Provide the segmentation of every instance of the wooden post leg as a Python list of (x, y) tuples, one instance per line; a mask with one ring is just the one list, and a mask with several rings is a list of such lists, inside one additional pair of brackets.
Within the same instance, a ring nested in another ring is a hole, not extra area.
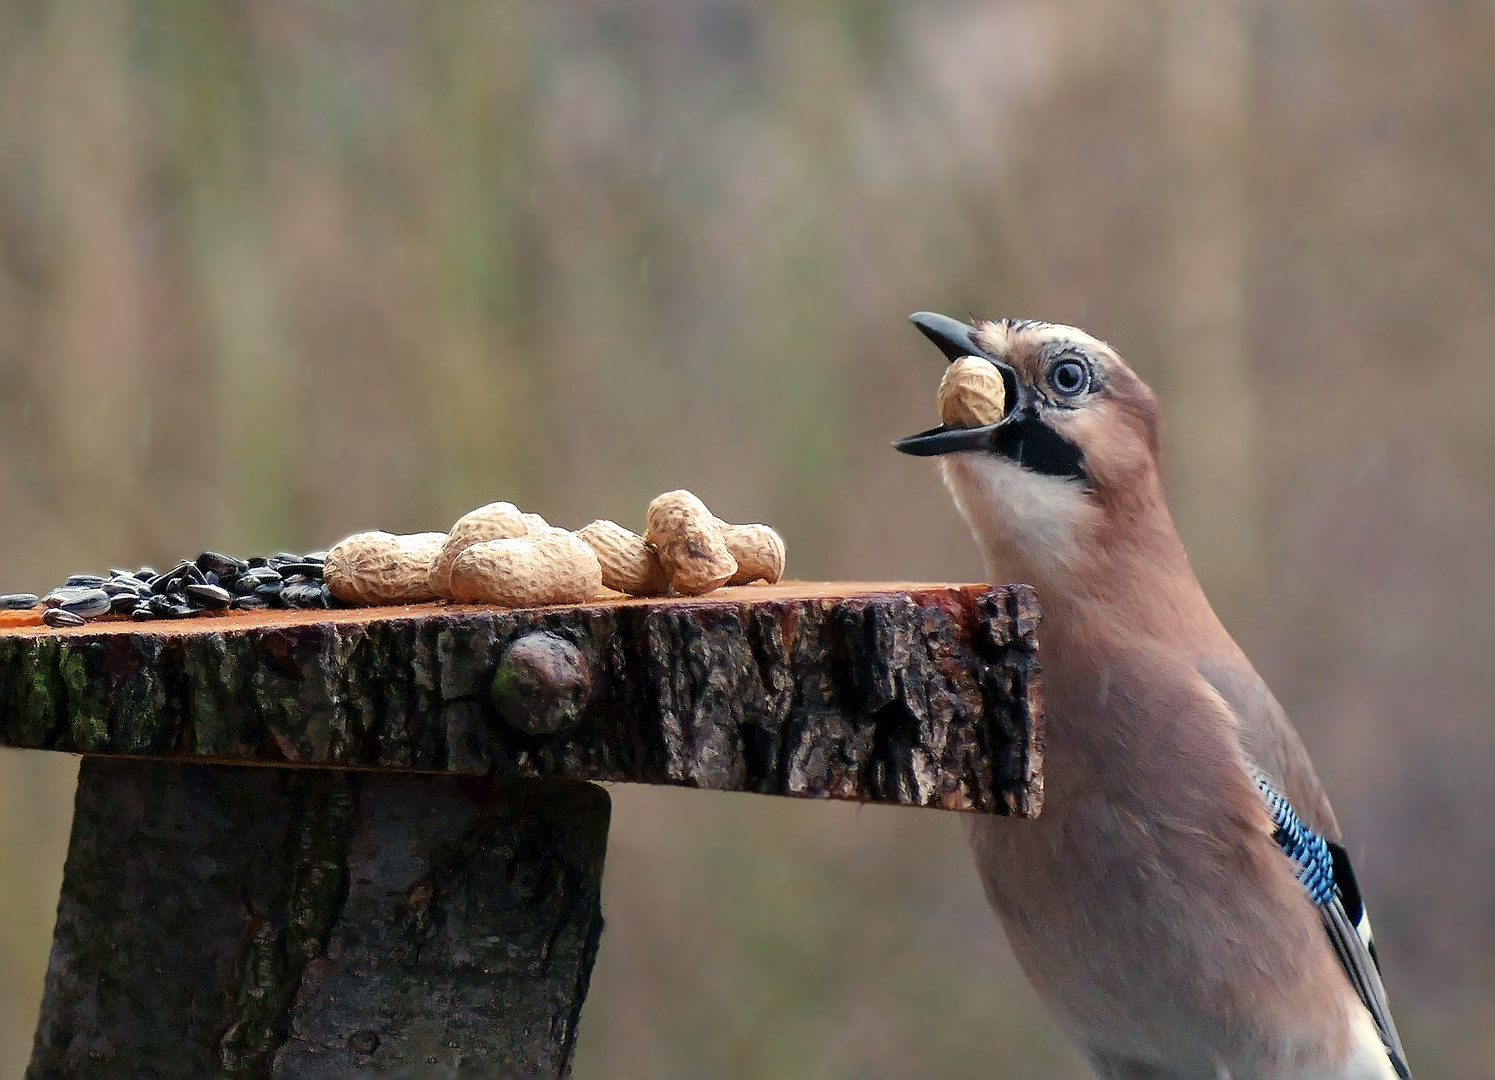
[(505, 783), (444, 776), (209, 766), (88, 758), (81, 767), (75, 817), (30, 1078), (343, 1076), (401, 1068), (432, 1069), (451, 1077), (504, 1075), (503, 1065), (549, 1076), (569, 1072), (579, 1016), (601, 932), (600, 888), (610, 808), (607, 792), (587, 783), (528, 780)]

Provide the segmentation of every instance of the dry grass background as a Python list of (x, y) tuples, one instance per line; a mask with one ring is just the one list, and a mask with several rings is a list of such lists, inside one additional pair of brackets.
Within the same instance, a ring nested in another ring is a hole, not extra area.
[[(653, 492), (687, 485), (726, 517), (780, 525), (798, 577), (974, 579), (979, 560), (926, 464), (896, 456), (886, 443), (931, 422), (939, 360), (902, 321), (915, 308), (1071, 320), (1115, 343), (1162, 395), (1171, 501), (1206, 588), (1302, 729), (1352, 839), (1412, 1061), (1422, 1077), (1480, 1077), (1495, 1050), (1495, 828), (1491, 828), (1495, 684), (1495, 424), (1495, 11), (1487, 5), (1380, 0), (1362, 5), (1112, 0), (892, 3), (665, 0), (411, 4), (390, 0), (198, 4), (169, 0), (40, 4), (0, 0), (0, 591), (43, 586), (69, 572), (197, 552), (317, 548), (357, 528), (440, 528), (471, 505), (506, 497), (573, 528), (599, 515), (637, 524)], [(1014, 971), (949, 816), (616, 788), (604, 940), (576, 1066), (578, 1077), (1079, 1077), (1079, 1067)], [(0, 766), (0, 1075), (18, 1075), (29, 1049), (70, 814), (71, 761), (5, 751)]]

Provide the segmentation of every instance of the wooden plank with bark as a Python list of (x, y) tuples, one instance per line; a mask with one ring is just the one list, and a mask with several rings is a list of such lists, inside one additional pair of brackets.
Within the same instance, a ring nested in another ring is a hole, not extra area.
[(704, 598), (609, 601), (574, 607), (504, 611), (459, 605), (242, 614), (160, 623), (100, 622), (69, 630), (0, 626), (0, 743), (82, 754), (75, 818), (30, 1078), (390, 1076), (488, 1077), (567, 1074), (602, 924), (599, 902), (610, 802), (598, 779), (1035, 816), (1042, 804), (1036, 602), (1026, 586), (792, 584), (721, 590)]
[[(581, 606), (506, 611), (465, 606), (267, 612), (158, 623), (100, 622), (69, 630), (0, 628), (0, 742), (19, 747), (198, 761), (621, 781), (784, 795), (839, 798), (1030, 816), (1042, 805), (1040, 738), (1037, 715), (1036, 602), (1024, 586), (790, 585), (731, 588), (697, 599), (622, 600)], [(545, 643), (563, 655), (554, 658), (556, 671), (545, 671)]]

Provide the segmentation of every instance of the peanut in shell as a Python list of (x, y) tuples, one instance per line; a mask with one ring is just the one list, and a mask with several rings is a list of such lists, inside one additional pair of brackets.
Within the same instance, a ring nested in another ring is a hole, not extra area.
[(776, 584), (783, 575), (786, 559), (786, 550), (783, 540), (775, 530), (764, 524), (734, 524), (718, 521), (726, 546), (738, 565), (738, 570), (727, 580), (726, 585), (741, 585), (760, 580), (770, 584)]
[(401, 535), (378, 531), (353, 534), (328, 550), (324, 567), (324, 578), (332, 595), (343, 602), (365, 605), (418, 603), (435, 598), (429, 583), (429, 569), (447, 539), (447, 534), (435, 532)]
[(602, 582), (605, 587), (634, 596), (659, 596), (668, 591), (669, 582), (655, 549), (640, 536), (610, 520), (599, 519), (580, 529), (576, 534), (595, 552), (601, 568)]
[(665, 493), (655, 498), (648, 508), (645, 540), (654, 546), (672, 588), (682, 595), (701, 595), (725, 584), (738, 570), (737, 564), (726, 544), (717, 520), (701, 500), (689, 491), (682, 489)]
[(1000, 421), (1005, 413), (1005, 387), (1000, 370), (988, 360), (968, 355), (953, 361), (947, 369), (938, 389), (937, 400), (941, 419), (947, 428), (982, 427)]
[(509, 608), (586, 602), (595, 598), (602, 587), (601, 567), (591, 548), (575, 534), (558, 529), (534, 538), (525, 537), (491, 540), (473, 544), (460, 553), (452, 566), (451, 587), (453, 598), (461, 602), (493, 604)]
[(510, 502), (494, 502), (478, 508), (459, 518), (450, 531), (440, 551), (429, 567), (430, 585), (433, 595), (451, 599), (451, 572), (456, 559), (467, 548), (477, 543), (491, 540), (523, 537), (532, 530), (526, 518), (534, 516), (543, 525), (543, 520), (536, 515), (524, 515)]

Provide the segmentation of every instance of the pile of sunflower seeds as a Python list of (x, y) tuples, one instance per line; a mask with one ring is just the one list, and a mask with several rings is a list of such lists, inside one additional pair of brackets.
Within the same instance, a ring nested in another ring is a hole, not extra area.
[(322, 576), (327, 552), (322, 551), (299, 555), (285, 552), (243, 560), (209, 550), (162, 573), (148, 566), (133, 570), (111, 569), (107, 577), (83, 574), (70, 576), (61, 586), (40, 597), (33, 594), (0, 595), (0, 610), (30, 609), (40, 603), (45, 607), (43, 622), (52, 627), (78, 626), (104, 615), (126, 615), (137, 621), (182, 618), (228, 610), (244, 611), (271, 608), (329, 608), (336, 605)]

